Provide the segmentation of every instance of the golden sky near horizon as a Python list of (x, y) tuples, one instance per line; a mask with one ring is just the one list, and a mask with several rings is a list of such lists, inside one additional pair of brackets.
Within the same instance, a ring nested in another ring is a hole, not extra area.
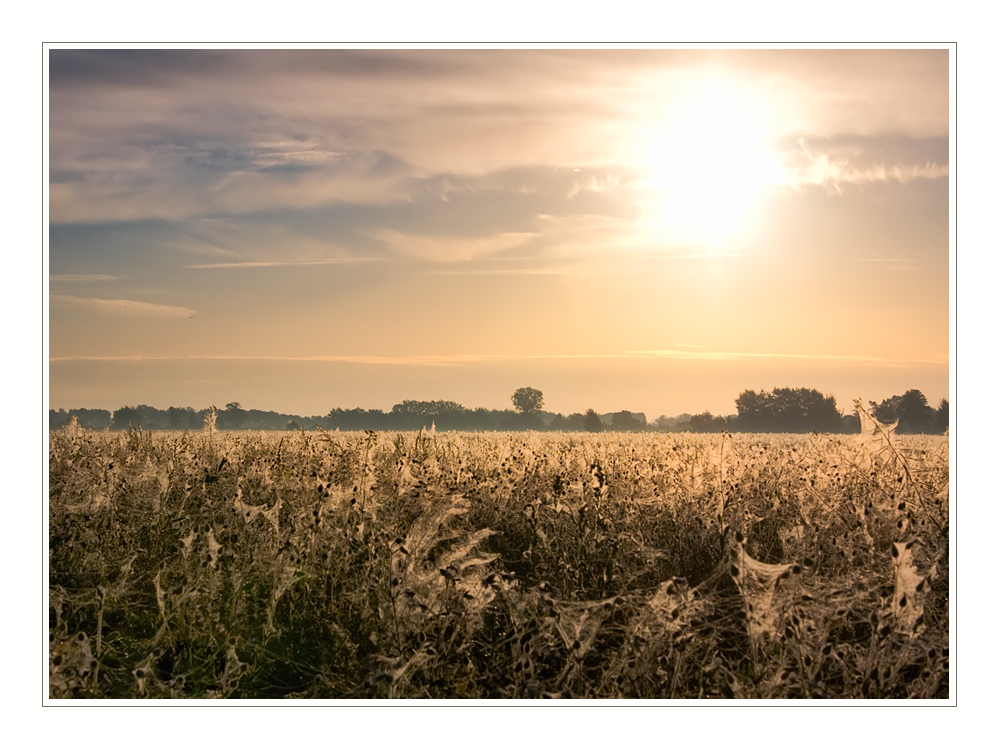
[(49, 381), (51, 407), (202, 406), (239, 401), (246, 407), (317, 416), (334, 407), (388, 408), (405, 399), (448, 399), (470, 407), (507, 408), (516, 387), (537, 387), (553, 412), (641, 410), (649, 419), (686, 412), (732, 413), (740, 390), (802, 385), (833, 394), (844, 411), (855, 396), (877, 401), (919, 387), (934, 406), (949, 393), (949, 50), (51, 50), (49, 54)]

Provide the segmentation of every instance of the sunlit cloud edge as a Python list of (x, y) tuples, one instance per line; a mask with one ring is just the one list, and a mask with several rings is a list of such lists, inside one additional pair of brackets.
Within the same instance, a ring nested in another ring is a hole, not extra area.
[(186, 269), (210, 269), (233, 268), (256, 268), (286, 266), (302, 266), (327, 265), (372, 262), (384, 262), (384, 258), (364, 257), (348, 258), (304, 261), (257, 261), (229, 262), (189, 265), (185, 266)]
[(145, 302), (127, 299), (107, 299), (78, 297), (67, 295), (50, 295), (49, 302), (64, 303), (84, 307), (101, 312), (120, 315), (139, 315), (170, 318), (193, 317), (198, 311), (189, 308)]

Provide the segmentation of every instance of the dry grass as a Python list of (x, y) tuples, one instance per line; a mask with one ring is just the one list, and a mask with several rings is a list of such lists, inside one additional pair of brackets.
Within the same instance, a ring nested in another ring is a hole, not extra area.
[(93, 433), (71, 426), (50, 435), (50, 695), (55, 698), (545, 698), (948, 698), (948, 438), (897, 437), (870, 424), (862, 436), (560, 434), (218, 433)]

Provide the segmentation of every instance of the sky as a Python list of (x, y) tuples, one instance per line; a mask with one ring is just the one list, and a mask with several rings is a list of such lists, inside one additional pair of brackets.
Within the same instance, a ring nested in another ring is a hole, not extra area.
[(50, 49), (48, 57), (48, 366), (51, 409), (226, 405), (316, 416), (336, 408), (389, 408), (405, 399), (456, 401), (468, 407), (508, 408), (517, 387), (537, 387), (552, 412), (641, 410), (649, 419), (685, 413), (731, 414), (740, 391), (805, 386), (834, 396), (845, 413), (855, 398), (878, 401), (917, 387), (934, 407), (949, 394), (950, 311), (950, 49), (356, 49), (352, 50)]

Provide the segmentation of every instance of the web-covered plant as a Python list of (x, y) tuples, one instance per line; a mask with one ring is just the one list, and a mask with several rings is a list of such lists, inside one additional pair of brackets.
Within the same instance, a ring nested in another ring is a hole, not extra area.
[(860, 436), (466, 433), (234, 433), (207, 427), (199, 433), (94, 433), (72, 424), (49, 435), (49, 698), (946, 698), (949, 694), (949, 490), (947, 437), (899, 436), (861, 409), (864, 430)]

